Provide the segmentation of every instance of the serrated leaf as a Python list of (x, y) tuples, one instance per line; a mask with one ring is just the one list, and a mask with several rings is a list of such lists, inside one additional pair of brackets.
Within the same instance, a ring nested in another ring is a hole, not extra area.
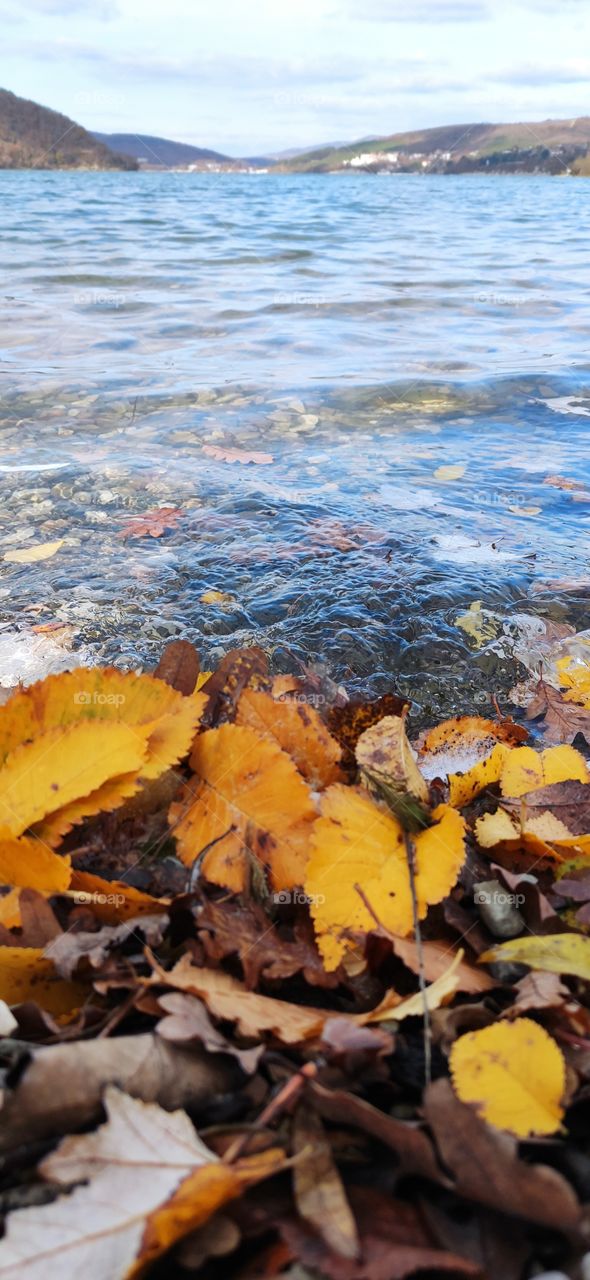
[[(380, 923), (393, 934), (408, 935), (413, 927), (412, 898), (406, 844), (402, 825), (390, 810), (378, 804), (363, 790), (335, 784), (322, 796), (321, 815), (314, 827), (305, 884), (320, 950), (327, 970), (335, 969), (345, 953), (348, 939), (357, 934), (365, 934), (375, 927), (376, 922), (354, 886), (359, 885)], [(419, 916), (423, 918), (429, 906), (442, 900), (454, 885), (464, 860), (465, 823), (456, 810), (440, 805), (432, 814), (433, 826), (412, 837)]]
[(535, 1134), (550, 1134), (559, 1129), (563, 1114), (562, 1100), (565, 1089), (565, 1060), (556, 1043), (542, 1027), (528, 1018), (520, 1018), (511, 1023), (503, 1022), (461, 1036), (453, 1045), (449, 1060), (454, 1089), (461, 1101), (474, 1105), (479, 1115), (489, 1123), (522, 1138)]
[(287, 698), (279, 700), (264, 692), (247, 688), (242, 692), (237, 706), (236, 723), (251, 728), (261, 736), (272, 740), (291, 757), (303, 777), (314, 787), (321, 789), (340, 779), (341, 773), (339, 766), (342, 754), (342, 748), (330, 734), (314, 707), (299, 701), (291, 701)]
[(69, 887), (71, 876), (71, 861), (69, 856), (56, 854), (41, 841), (30, 837), (22, 836), (18, 838), (0, 838), (0, 883), (19, 887), (32, 888), (47, 894), (64, 892)]
[(260, 736), (251, 728), (228, 724), (198, 735), (190, 760), (196, 776), (188, 785), (181, 800), (171, 807), (170, 816), (182, 861), (189, 866), (204, 852), (202, 871), (206, 878), (235, 891), (241, 891), (248, 881), (249, 859), (269, 870), (273, 888), (281, 891), (302, 883), (307, 857), (310, 831), (316, 812), (309, 789), (290, 758), (273, 742)]
[(514, 749), (504, 763), (500, 779), (500, 786), (503, 797), (518, 798), (533, 790), (553, 784), (570, 780), (590, 782), (590, 774), (584, 757), (570, 745), (563, 745), (548, 748), (538, 753), (533, 748), (525, 746)]

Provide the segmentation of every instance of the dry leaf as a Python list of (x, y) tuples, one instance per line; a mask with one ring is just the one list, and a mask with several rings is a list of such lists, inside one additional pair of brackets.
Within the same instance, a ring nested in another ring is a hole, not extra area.
[(64, 539), (60, 539), (55, 541), (33, 545), (29, 547), (14, 550), (5, 553), (3, 557), (3, 561), (28, 564), (42, 561), (52, 557), (64, 544)]
[(30, 887), (49, 894), (67, 890), (71, 879), (71, 861), (68, 855), (63, 856), (55, 853), (39, 840), (23, 836), (19, 838), (0, 838), (0, 883), (25, 888)]
[(256, 646), (230, 651), (222, 660), (216, 670), (202, 686), (202, 691), (207, 700), (202, 718), (203, 724), (208, 727), (215, 726), (234, 718), (237, 704), (243, 689), (248, 686), (265, 687), (270, 684), (268, 676), (268, 659), (263, 650)]
[(87, 988), (82, 984), (63, 980), (57, 974), (52, 960), (45, 956), (42, 948), (0, 946), (0, 998), (10, 1005), (16, 1005), (32, 999), (39, 1007), (57, 1017), (68, 1014), (83, 1004), (87, 994)]
[(267, 693), (247, 688), (241, 693), (236, 712), (236, 723), (251, 728), (262, 737), (270, 738), (291, 757), (303, 777), (315, 788), (322, 789), (341, 778), (340, 762), (342, 753), (340, 745), (331, 736), (315, 708), (305, 703), (285, 700), (277, 701)]
[(304, 1104), (297, 1108), (293, 1128), (293, 1144), (296, 1158), (293, 1173), (295, 1205), (301, 1217), (315, 1228), (328, 1247), (344, 1259), (358, 1258), (360, 1245), (355, 1222), (338, 1169), (335, 1163), (331, 1146), (317, 1111)]
[(461, 1101), (475, 1105), (478, 1114), (488, 1122), (521, 1138), (534, 1134), (551, 1134), (560, 1128), (563, 1113), (562, 1100), (565, 1091), (566, 1073), (564, 1058), (556, 1043), (541, 1026), (527, 1018), (520, 1018), (511, 1023), (499, 1023), (462, 1035), (453, 1045), (449, 1061), (454, 1088)]
[(62, 1275), (89, 1275), (95, 1280), (129, 1280), (184, 1235), (207, 1220), (223, 1204), (241, 1193), (244, 1186), (278, 1167), (281, 1159), (262, 1161), (255, 1156), (254, 1167), (247, 1160), (233, 1167), (218, 1160), (199, 1138), (188, 1116), (182, 1111), (168, 1113), (155, 1104), (145, 1104), (109, 1086), (104, 1097), (108, 1121), (93, 1133), (67, 1138), (44, 1162), (40, 1170), (47, 1179), (67, 1186), (84, 1180), (84, 1184), (56, 1203), (23, 1209), (8, 1216), (5, 1236), (0, 1242), (0, 1272), (25, 1280), (61, 1280)]
[(405, 699), (391, 692), (373, 701), (364, 701), (352, 700), (330, 706), (326, 713), (326, 722), (331, 733), (337, 740), (343, 749), (343, 762), (347, 768), (356, 769), (355, 749), (360, 736), (369, 728), (387, 716), (401, 716), (410, 704)]
[(106, 880), (90, 873), (73, 870), (68, 894), (78, 906), (87, 906), (100, 921), (106, 924), (116, 924), (120, 922), (148, 915), (166, 913), (170, 904), (168, 899), (158, 899), (120, 880)]
[(309, 789), (290, 758), (272, 741), (261, 737), (252, 729), (235, 725), (225, 725), (197, 736), (190, 760), (196, 776), (188, 785), (180, 801), (172, 806), (170, 814), (182, 862), (189, 866), (203, 853), (202, 871), (207, 879), (239, 893), (248, 882), (251, 860), (269, 870), (273, 888), (278, 892), (303, 883), (311, 827), (316, 813)]
[(513, 1219), (515, 1215), (546, 1228), (554, 1228), (561, 1232), (576, 1228), (580, 1219), (580, 1206), (570, 1184), (552, 1168), (519, 1159), (517, 1141), (504, 1132), (499, 1132), (481, 1120), (473, 1107), (459, 1101), (447, 1079), (439, 1079), (426, 1088), (423, 1105), (426, 1119), (433, 1132), (444, 1164), (454, 1177), (457, 1193), (467, 1200), (482, 1204)]
[[(359, 885), (377, 918), (386, 930), (402, 936), (411, 932), (414, 923), (407, 852), (403, 828), (395, 816), (360, 790), (336, 784), (323, 794), (320, 817), (314, 827), (305, 883), (320, 949), (327, 970), (335, 968), (346, 952), (346, 940), (357, 933), (365, 934), (375, 927), (375, 921), (354, 886)], [(457, 811), (441, 805), (432, 815), (434, 825), (417, 834), (413, 839), (419, 916), (424, 916), (429, 905), (441, 901), (454, 885), (463, 862), (465, 824)]]
[(552, 744), (571, 743), (579, 732), (590, 744), (590, 710), (565, 699), (563, 692), (540, 680), (533, 699), (526, 708), (526, 717), (530, 720), (544, 717), (543, 734), (545, 741)]
[(202, 1108), (209, 1104), (212, 1096), (230, 1089), (236, 1082), (236, 1069), (229, 1059), (212, 1058), (194, 1046), (190, 1050), (167, 1043), (157, 1035), (142, 1033), (103, 1039), (81, 1040), (42, 1047), (31, 1046), (27, 1062), (12, 1089), (6, 1088), (3, 1102), (0, 1150), (4, 1152), (25, 1143), (35, 1142), (96, 1123), (100, 1116), (105, 1086), (114, 1084), (146, 1102), (157, 1102), (169, 1111), (177, 1107)]
[(261, 452), (251, 452), (242, 450), (238, 448), (223, 447), (207, 444), (202, 446), (204, 454), (218, 461), (233, 463), (237, 462), (243, 465), (251, 464), (266, 465), (272, 463), (274, 459), (272, 455)]
[(531, 969), (547, 971), (558, 974), (569, 974), (590, 982), (590, 937), (577, 933), (556, 934), (531, 936), (513, 939), (493, 947), (478, 957), (481, 963), (491, 963), (497, 961), (528, 965)]

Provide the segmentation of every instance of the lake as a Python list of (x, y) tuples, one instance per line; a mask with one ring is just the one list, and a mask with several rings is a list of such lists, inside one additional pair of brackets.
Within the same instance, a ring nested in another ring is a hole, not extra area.
[[(535, 619), (588, 626), (590, 485), (589, 182), (550, 177), (308, 176), (5, 172), (0, 173), (2, 224), (0, 463), (0, 683), (60, 662), (53, 647), (66, 641), (85, 658), (130, 666), (154, 662), (166, 639), (186, 634), (211, 665), (231, 646), (259, 642), (270, 652), (277, 672), (312, 662), (349, 688), (375, 693), (395, 685), (410, 694), (425, 717), (481, 707), (491, 692), (505, 693), (521, 672), (522, 638), (535, 633)], [(165, 505), (178, 511), (161, 537), (133, 536), (129, 519)], [(216, 453), (230, 448), (264, 456), (252, 464), (223, 461)], [(50, 558), (26, 564), (19, 553), (61, 541)], [(464, 615), (479, 614), (474, 635)]]

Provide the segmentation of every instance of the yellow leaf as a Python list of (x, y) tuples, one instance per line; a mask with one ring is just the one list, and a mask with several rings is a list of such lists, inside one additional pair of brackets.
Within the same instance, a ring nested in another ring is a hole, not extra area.
[(6, 757), (0, 771), (0, 834), (16, 836), (54, 810), (68, 804), (98, 787), (110, 776), (141, 767), (146, 753), (146, 733), (122, 723), (101, 725), (100, 730), (90, 721), (52, 729), (18, 747)]
[(488, 610), (482, 610), (482, 601), (475, 601), (469, 607), (468, 611), (464, 614), (456, 617), (454, 625), (458, 627), (474, 640), (477, 647), (481, 647), (497, 635), (499, 628), (499, 619)]
[(590, 663), (577, 661), (569, 654), (556, 662), (556, 670), (561, 688), (567, 689), (566, 700), (573, 701), (590, 709)]
[(439, 466), (434, 472), (434, 478), (445, 481), (455, 480), (461, 478), (464, 474), (466, 469), (465, 466), (457, 464)]
[(450, 803), (459, 809), (469, 803), (481, 790), (497, 782), (512, 746), (526, 738), (527, 731), (510, 721), (493, 721), (479, 716), (458, 716), (443, 722), (425, 734), (420, 743), (418, 763), (422, 773), (428, 779), (449, 777)]
[(515, 506), (511, 506), (507, 509), (512, 513), (523, 516), (536, 516), (541, 512), (542, 508), (533, 506), (523, 507)]
[[(381, 924), (393, 933), (406, 936), (413, 928), (412, 900), (404, 830), (396, 817), (361, 790), (336, 784), (323, 794), (321, 815), (314, 827), (305, 885), (320, 949), (327, 970), (335, 969), (345, 953), (348, 937), (369, 932), (375, 927), (375, 921), (355, 888), (358, 883)], [(444, 898), (455, 882), (464, 859), (464, 821), (456, 811), (440, 805), (432, 814), (435, 825), (412, 837), (419, 916), (425, 916), (428, 907)]]
[(20, 888), (12, 888), (9, 892), (0, 897), (0, 922), (6, 929), (10, 929), (20, 927), (21, 923), (20, 894)]
[(493, 947), (479, 957), (481, 963), (490, 963), (497, 960), (526, 965), (535, 970), (542, 970), (560, 974), (569, 974), (590, 982), (590, 937), (577, 933), (564, 933), (562, 934), (534, 936), (513, 939)]
[(385, 797), (389, 806), (397, 815), (404, 826), (421, 825), (427, 820), (426, 809), (429, 796), (428, 787), (416, 763), (413, 750), (406, 735), (404, 718), (400, 716), (385, 716), (362, 733), (357, 741), (355, 753), (363, 781), (371, 788), (376, 787), (378, 793)]
[(0, 837), (0, 883), (13, 886), (33, 888), (43, 893), (51, 894), (65, 891), (69, 887), (71, 876), (71, 861), (69, 856), (55, 853), (39, 840), (24, 836), (19, 839)]
[(342, 753), (341, 747), (330, 734), (314, 707), (304, 703), (286, 699), (277, 701), (267, 693), (247, 688), (242, 692), (237, 706), (236, 723), (251, 728), (261, 736), (275, 741), (293, 760), (302, 775), (316, 788), (322, 789), (341, 778), (339, 765)]
[(517, 798), (529, 792), (551, 784), (571, 780), (590, 781), (590, 774), (583, 756), (571, 746), (563, 745), (549, 748), (541, 752), (536, 752), (530, 747), (515, 748), (505, 762), (501, 773), (500, 784), (503, 797)]
[(201, 595), (200, 598), (201, 603), (208, 604), (221, 604), (233, 603), (234, 597), (227, 593), (216, 590), (208, 590)]
[(170, 808), (170, 816), (182, 861), (190, 867), (205, 849), (202, 870), (207, 879), (237, 892), (247, 884), (249, 857), (269, 869), (273, 888), (277, 890), (288, 889), (302, 883), (307, 857), (310, 831), (316, 812), (309, 789), (290, 758), (273, 741), (259, 736), (253, 729), (231, 724), (200, 734), (196, 739), (190, 761), (196, 775), (188, 785), (181, 800)]
[(502, 1022), (465, 1034), (455, 1041), (450, 1054), (450, 1067), (454, 1088), (461, 1101), (475, 1105), (477, 1112), (484, 1120), (521, 1138), (536, 1134), (551, 1134), (559, 1129), (563, 1114), (562, 1100), (566, 1081), (565, 1060), (556, 1043), (542, 1027), (529, 1018), (520, 1018), (510, 1023)]
[(31, 1000), (56, 1017), (68, 1013), (81, 1006), (86, 997), (87, 991), (83, 985), (59, 978), (50, 959), (45, 957), (41, 948), (0, 946), (0, 998), (10, 1005), (14, 1005)]
[(114, 924), (145, 915), (159, 914), (167, 911), (169, 904), (168, 899), (157, 899), (120, 880), (110, 881), (89, 873), (73, 870), (68, 896), (78, 905), (88, 905), (99, 920), (107, 924)]
[(5, 553), (3, 557), (4, 561), (19, 563), (32, 563), (45, 560), (52, 557), (64, 544), (63, 538), (52, 542), (33, 545), (27, 548), (18, 549)]
[(436, 1010), (454, 995), (460, 984), (460, 977), (458, 973), (464, 957), (464, 951), (460, 948), (444, 973), (426, 987), (424, 994), (420, 991), (404, 1000), (394, 993), (395, 999), (392, 999), (392, 993), (388, 993), (382, 1002), (373, 1010), (359, 1017), (368, 1025), (379, 1021), (390, 1020), (401, 1021), (408, 1017), (422, 1017), (425, 1004), (430, 1011)]
[(102, 785), (83, 797), (63, 806), (47, 816), (39, 823), (33, 824), (32, 832), (40, 840), (52, 847), (57, 846), (66, 834), (70, 832), (75, 825), (93, 814), (111, 812), (141, 789), (141, 783), (136, 772), (109, 777)]

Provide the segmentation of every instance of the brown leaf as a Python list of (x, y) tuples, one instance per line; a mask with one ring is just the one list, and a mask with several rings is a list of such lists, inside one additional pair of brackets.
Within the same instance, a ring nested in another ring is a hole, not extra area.
[(505, 1016), (518, 1017), (526, 1011), (560, 1007), (567, 1001), (571, 999), (571, 993), (557, 974), (549, 972), (536, 972), (532, 971), (516, 984), (517, 998)]
[(518, 1159), (518, 1144), (514, 1138), (489, 1126), (477, 1116), (473, 1108), (459, 1101), (447, 1079), (439, 1079), (426, 1088), (423, 1103), (425, 1116), (436, 1140), (444, 1165), (453, 1173), (457, 1193), (464, 1198), (544, 1226), (567, 1232), (577, 1226), (580, 1218), (580, 1207), (571, 1186), (554, 1169), (538, 1164), (532, 1165)]
[(329, 1280), (402, 1280), (423, 1272), (436, 1277), (445, 1275), (483, 1277), (480, 1267), (468, 1260), (437, 1248), (418, 1211), (412, 1204), (394, 1198), (373, 1187), (350, 1186), (349, 1197), (358, 1226), (361, 1245), (361, 1260), (349, 1260), (328, 1249), (327, 1244), (300, 1219), (286, 1212), (278, 1220), (279, 1231), (296, 1256), (311, 1270), (305, 1274), (321, 1275)]
[[(538, 822), (542, 815), (547, 814), (563, 827), (561, 835), (557, 826), (554, 835), (548, 834), (541, 837), (550, 840), (590, 833), (590, 784), (572, 779), (538, 788), (514, 799), (506, 798), (502, 799), (502, 807), (517, 817), (525, 830), (534, 829), (531, 824)], [(539, 828), (537, 834), (542, 835)]]
[(193, 644), (188, 641), (180, 639), (169, 642), (165, 647), (158, 663), (153, 673), (155, 677), (164, 681), (176, 690), (186, 696), (190, 695), (194, 691), (200, 671), (200, 663), (198, 654)]
[(178, 1044), (197, 1040), (210, 1053), (223, 1053), (228, 1054), (236, 1059), (246, 1074), (252, 1074), (256, 1069), (265, 1046), (257, 1046), (251, 1049), (242, 1050), (223, 1036), (214, 1026), (209, 1018), (205, 1005), (198, 998), (179, 992), (172, 992), (159, 998), (158, 1003), (167, 1016), (161, 1019), (156, 1028), (157, 1033), (165, 1039)]
[(214, 446), (216, 445), (205, 444), (202, 447), (203, 452), (216, 460), (232, 464), (237, 462), (243, 465), (252, 464), (263, 465), (267, 465), (273, 462), (273, 456), (262, 452), (251, 452), (242, 450), (238, 448)]
[(234, 719), (237, 704), (244, 689), (248, 686), (260, 688), (265, 687), (268, 680), (268, 659), (263, 650), (256, 646), (232, 650), (225, 655), (215, 671), (201, 688), (208, 700), (202, 718), (202, 723), (209, 728)]
[(21, 918), (21, 934), (18, 939), (13, 938), (11, 943), (28, 947), (43, 948), (61, 935), (62, 930), (56, 916), (44, 895), (31, 888), (24, 888), (20, 890), (19, 903)]
[(126, 517), (126, 525), (117, 536), (121, 539), (149, 536), (159, 539), (167, 530), (175, 529), (180, 518), (185, 514), (182, 509), (170, 507), (155, 508), (135, 517)]
[[(447, 971), (454, 949), (448, 941), (427, 939), (422, 942), (424, 965), (424, 977), (429, 982), (433, 982)], [(462, 959), (454, 973), (457, 983), (457, 989), (472, 994), (483, 992), (496, 985), (491, 977), (480, 968), (479, 969)], [(391, 939), (395, 954), (417, 975), (420, 971), (420, 964), (417, 945), (414, 939), (396, 937)]]
[(355, 1222), (338, 1169), (333, 1158), (332, 1149), (317, 1111), (306, 1103), (297, 1107), (293, 1127), (293, 1142), (296, 1159), (293, 1174), (295, 1204), (301, 1217), (315, 1228), (327, 1246), (342, 1258), (358, 1258), (360, 1246)]
[(413, 1174), (427, 1178), (440, 1185), (448, 1186), (449, 1182), (438, 1163), (430, 1138), (417, 1126), (408, 1122), (399, 1120), (379, 1110), (359, 1097), (339, 1089), (330, 1090), (315, 1082), (307, 1084), (307, 1090), (321, 1116), (334, 1123), (359, 1129), (396, 1153), (399, 1163), (397, 1172), (399, 1177)]
[(326, 715), (326, 720), (331, 733), (340, 743), (343, 748), (343, 764), (350, 769), (356, 769), (355, 749), (360, 736), (369, 728), (387, 716), (401, 716), (409, 705), (406, 699), (392, 693), (388, 693), (377, 699), (365, 702), (352, 700), (342, 705), (331, 706)]
[(130, 939), (134, 939), (136, 950), (141, 953), (145, 941), (154, 947), (160, 942), (167, 926), (167, 917), (161, 915), (145, 916), (114, 926), (106, 925), (94, 932), (75, 932), (71, 930), (52, 940), (47, 947), (45, 954), (50, 957), (57, 971), (62, 977), (70, 978), (80, 966), (83, 976), (90, 969), (99, 969), (109, 952), (115, 947), (120, 948)]
[(0, 1150), (5, 1151), (24, 1142), (32, 1142), (78, 1129), (97, 1120), (100, 1113), (103, 1090), (107, 1084), (114, 1083), (142, 1101), (156, 1101), (167, 1109), (204, 1106), (213, 1094), (230, 1088), (236, 1081), (236, 1068), (195, 1049), (178, 1048), (151, 1034), (138, 1034), (110, 1039), (87, 1040), (31, 1049), (31, 1059), (12, 1090), (6, 1090), (0, 1133)]
[(564, 490), (583, 490), (585, 487), (584, 483), (558, 475), (549, 475), (544, 478), (543, 483)]
[(544, 722), (542, 730), (544, 740), (549, 746), (572, 742), (578, 733), (582, 734), (590, 745), (590, 710), (566, 700), (561, 692), (541, 680), (538, 685), (534, 697), (527, 707), (525, 713), (527, 720), (534, 720), (543, 716)]
[(239, 956), (243, 971), (245, 984), (250, 989), (255, 988), (261, 979), (274, 980), (289, 979), (300, 972), (309, 985), (328, 988), (338, 986), (346, 977), (339, 969), (327, 975), (316, 945), (312, 926), (307, 916), (302, 916), (295, 922), (293, 940), (284, 938), (259, 905), (252, 900), (227, 899), (217, 902), (202, 896), (197, 916), (198, 935), (210, 960), (216, 963), (234, 955)]

